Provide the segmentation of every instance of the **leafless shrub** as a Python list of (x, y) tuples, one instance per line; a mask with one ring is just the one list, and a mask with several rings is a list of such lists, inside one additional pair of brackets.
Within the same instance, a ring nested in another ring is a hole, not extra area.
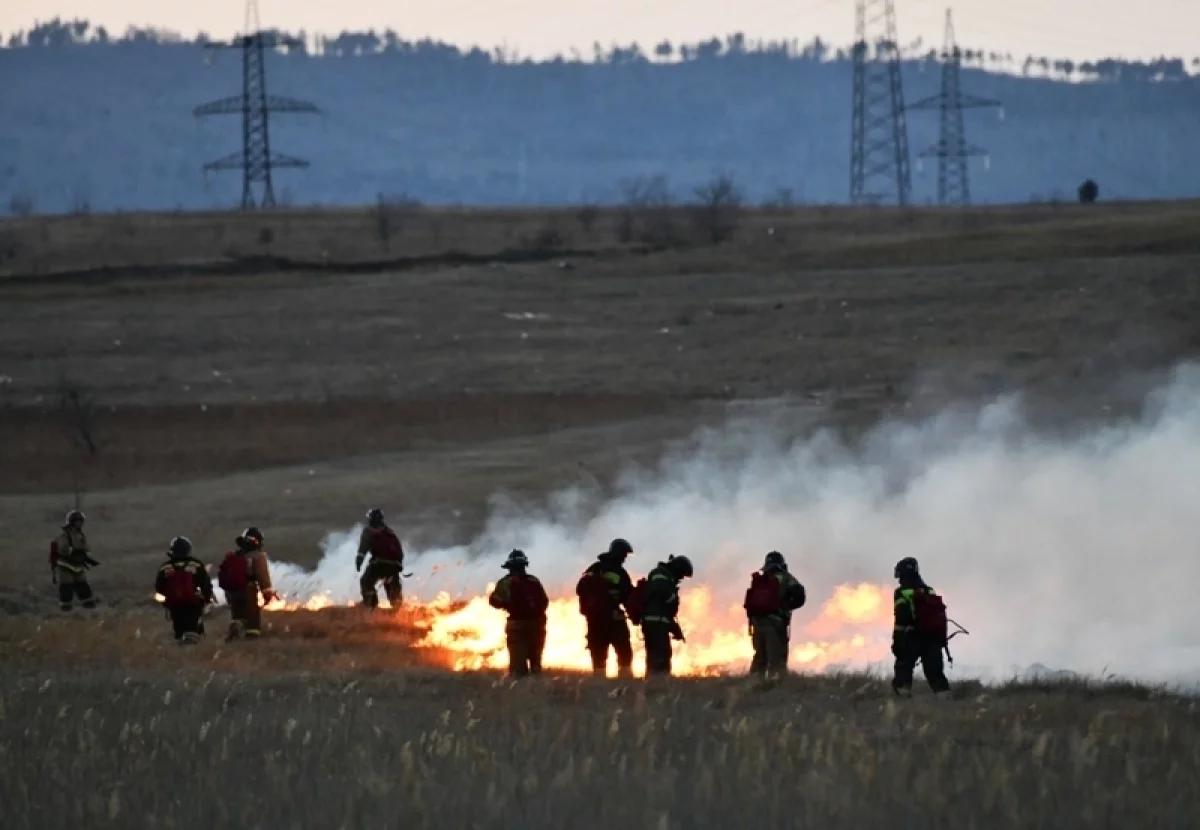
[(76, 187), (72, 189), (70, 215), (78, 217), (83, 217), (90, 216), (92, 209), (90, 198), (87, 194), (85, 189), (81, 187)]
[(683, 241), (673, 214), (673, 201), (666, 177), (660, 174), (648, 177), (636, 177), (622, 181), (620, 186), (623, 197), (622, 204), (617, 217), (616, 233), (619, 241), (626, 243), (637, 241), (658, 247), (668, 247), (678, 244)]
[(407, 217), (420, 206), (420, 202), (404, 193), (392, 195), (379, 193), (371, 215), (376, 237), (385, 250), (389, 250), (392, 238), (401, 234)]
[(94, 396), (86, 386), (72, 379), (65, 371), (60, 369), (57, 386), (60, 411), (65, 432), (72, 446), (72, 476), (75, 508), (80, 510), (85, 489), (83, 482), (84, 465), (89, 464), (100, 454), (100, 448), (96, 427), (96, 405)]
[(784, 187), (778, 187), (771, 195), (764, 199), (761, 206), (766, 209), (773, 210), (787, 210), (795, 207), (796, 202), (792, 188)]
[(586, 203), (579, 208), (576, 214), (577, 221), (584, 232), (589, 236), (593, 233), (594, 226), (599, 214), (598, 206), (590, 203)]
[(11, 195), (9, 202), (9, 211), (14, 217), (21, 218), (27, 218), (34, 214), (35, 204), (32, 196), (25, 192), (19, 192)]
[(741, 191), (730, 176), (722, 174), (715, 177), (709, 182), (695, 190), (696, 201), (693, 207), (692, 216), (695, 229), (704, 241), (717, 245), (729, 239), (736, 231), (740, 223), (743, 203), (743, 197)]

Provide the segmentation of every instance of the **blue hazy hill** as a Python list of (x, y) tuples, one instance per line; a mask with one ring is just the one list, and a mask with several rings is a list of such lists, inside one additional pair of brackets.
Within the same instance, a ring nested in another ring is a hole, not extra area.
[[(729, 172), (756, 201), (787, 187), (798, 202), (845, 202), (848, 196), (851, 61), (820, 43), (747, 44), (738, 37), (677, 47), (664, 44), (649, 58), (635, 48), (600, 50), (588, 60), (531, 61), (431, 42), (408, 43), (389, 32), (303, 38), (311, 48), (267, 58), (270, 92), (312, 100), (325, 116), (281, 115), (270, 121), (274, 148), (312, 161), (312, 169), (277, 173), (276, 192), (294, 204), (350, 204), (401, 192), (430, 203), (545, 204), (618, 200), (621, 179), (662, 173), (682, 198), (718, 171)], [(82, 23), (55, 22), (13, 36), (0, 53), (0, 199), (28, 198), (39, 212), (65, 211), (86, 201), (93, 210), (203, 208), (235, 204), (241, 191), (238, 173), (220, 174), (207, 187), (199, 165), (241, 147), (237, 117), (194, 119), (195, 105), (241, 92), (240, 54), (224, 50), (206, 67), (202, 43), (147, 29), (116, 38)], [(971, 162), (975, 202), (1013, 202), (1071, 194), (1087, 176), (1100, 181), (1102, 198), (1180, 198), (1200, 194), (1200, 165), (1193, 160), (1200, 127), (1200, 78), (1189, 76), (1182, 58), (1146, 64), (1109, 61), (1083, 65), (968, 52), (962, 81), (965, 92), (1004, 101), (1003, 121), (995, 111), (967, 112), (968, 140), (990, 150), (990, 168)], [(937, 168), (929, 162), (917, 173), (916, 154), (937, 140), (937, 113), (913, 112), (908, 115), (916, 201), (933, 199)], [(918, 54), (903, 65), (905, 95), (909, 102), (938, 92), (940, 74), (934, 53)]]

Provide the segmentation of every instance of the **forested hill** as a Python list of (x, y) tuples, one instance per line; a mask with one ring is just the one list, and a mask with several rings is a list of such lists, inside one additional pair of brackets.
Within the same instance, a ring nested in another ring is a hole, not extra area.
[[(662, 44), (647, 57), (635, 48), (596, 49), (596, 54), (536, 63), (515, 56), (367, 33), (320, 39), (298, 33), (308, 48), (268, 57), (270, 92), (314, 101), (325, 115), (284, 115), (271, 119), (273, 148), (312, 160), (312, 169), (277, 173), (276, 186), (283, 199), (297, 204), (363, 203), (400, 192), (430, 203), (569, 203), (616, 200), (621, 180), (640, 175), (664, 174), (680, 198), (718, 171), (729, 172), (756, 201), (788, 188), (797, 202), (844, 202), (848, 196), (851, 66), (846, 54), (815, 43), (751, 44), (736, 36), (695, 45)], [(54, 23), (11, 36), (0, 55), (0, 206), (50, 211), (214, 207), (235, 203), (241, 191), (238, 173), (223, 173), (206, 185), (200, 164), (241, 148), (237, 117), (193, 118), (195, 105), (240, 92), (240, 55), (223, 50), (208, 67), (200, 44), (149, 29), (114, 38), (85, 24)], [(1200, 79), (1186, 73), (1200, 63), (1172, 58), (1149, 64), (1109, 61), (1079, 65), (1047, 58), (969, 52), (962, 79), (966, 93), (1002, 100), (1005, 109), (967, 112), (968, 140), (991, 151), (989, 168), (980, 159), (971, 163), (975, 202), (1005, 202), (1072, 197), (1079, 181), (1092, 176), (1106, 198), (1173, 198), (1199, 195)], [(916, 172), (917, 153), (937, 141), (937, 112), (909, 113), (915, 195), (920, 202), (934, 198), (935, 164)], [(908, 102), (937, 93), (940, 76), (935, 53), (913, 43), (903, 69)]]

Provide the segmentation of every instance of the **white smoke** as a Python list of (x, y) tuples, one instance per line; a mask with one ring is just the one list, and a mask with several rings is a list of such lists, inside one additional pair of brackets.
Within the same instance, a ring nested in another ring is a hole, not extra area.
[[(416, 572), (405, 593), (428, 600), (441, 590), (472, 597), (504, 573), (498, 565), (512, 546), (528, 552), (532, 572), (567, 596), (581, 570), (616, 536), (628, 538), (637, 552), (629, 564), (636, 577), (670, 554), (687, 554), (696, 565), (696, 581), (708, 584), (722, 603), (738, 605), (749, 576), (769, 550), (780, 549), (809, 592), (809, 604), (797, 614), (797, 625), (812, 617), (837, 584), (864, 581), (889, 585), (896, 560), (916, 556), (926, 580), (945, 596), (951, 615), (972, 631), (954, 644), (962, 663), (1002, 671), (1035, 663), (1092, 674), (1111, 673), (1168, 681), (1200, 677), (1200, 632), (1196, 611), (1200, 579), (1200, 552), (1196, 530), (1200, 504), (1200, 369), (1185, 365), (1151, 397), (1140, 422), (1094, 428), (1068, 439), (1040, 436), (1023, 424), (1018, 398), (1004, 398), (978, 410), (949, 412), (917, 425), (884, 424), (852, 451), (823, 432), (794, 441), (773, 427), (744, 421), (702, 433), (690, 452), (668, 456), (654, 472), (631, 473), (618, 483), (617, 495), (595, 506), (584, 488), (557, 494), (540, 510), (498, 503), (482, 534), (469, 546), (409, 552), (406, 566)], [(278, 582), (291, 595), (324, 592), (340, 602), (359, 598), (353, 562), (359, 526), (324, 539), (325, 555), (314, 573), (280, 564)]]

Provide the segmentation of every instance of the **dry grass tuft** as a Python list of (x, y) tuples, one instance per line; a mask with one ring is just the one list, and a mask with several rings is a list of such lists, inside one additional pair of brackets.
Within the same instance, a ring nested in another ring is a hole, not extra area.
[[(1200, 736), (1195, 701), (1126, 684), (1016, 683), (981, 691), (962, 684), (956, 701), (894, 701), (879, 679), (864, 675), (796, 676), (766, 684), (740, 678), (623, 683), (562, 675), (515, 683), (495, 673), (456, 674), (420, 667), (407, 646), (420, 620), (363, 620), (349, 610), (273, 615), (275, 637), (259, 643), (176, 649), (138, 611), (88, 624), (43, 621), (33, 650), (6, 626), (4, 641), (5, 677), (0, 682), (0, 781), (6, 828), (131, 827), (207, 828), (228, 822), (247, 827), (633, 827), (724, 828), (745, 826), (747, 814), (772, 826), (978, 828), (1187, 828), (1199, 821)], [(80, 783), (74, 795), (64, 798), (63, 779)], [(106, 640), (114, 644), (105, 656), (90, 653)]]

